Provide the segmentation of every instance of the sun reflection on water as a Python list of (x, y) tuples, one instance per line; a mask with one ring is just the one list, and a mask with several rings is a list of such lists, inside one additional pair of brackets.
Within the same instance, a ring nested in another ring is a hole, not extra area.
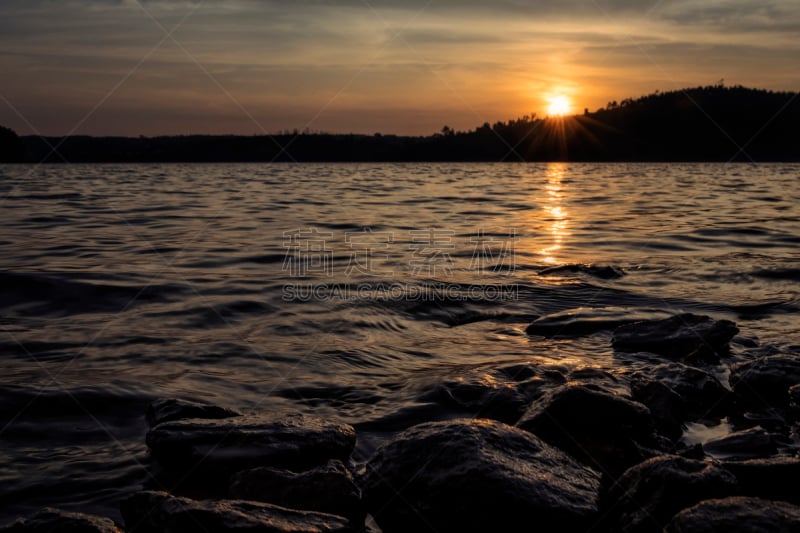
[(542, 256), (545, 263), (554, 265), (559, 263), (559, 251), (563, 248), (564, 239), (570, 234), (567, 230), (569, 225), (568, 213), (563, 205), (565, 197), (565, 188), (563, 182), (567, 165), (560, 163), (552, 163), (547, 166), (547, 182), (545, 188), (546, 193), (544, 209), (545, 213), (546, 229), (551, 234), (550, 245), (541, 249), (537, 253)]

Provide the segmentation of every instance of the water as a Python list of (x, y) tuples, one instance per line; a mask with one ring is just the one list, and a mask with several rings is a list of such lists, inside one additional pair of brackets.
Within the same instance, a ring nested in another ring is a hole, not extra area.
[[(571, 308), (617, 306), (701, 313), (737, 321), (742, 337), (733, 344), (734, 361), (752, 350), (789, 352), (800, 347), (800, 253), (800, 165), (518, 164), (377, 165), (169, 165), (0, 167), (0, 286), (0, 352), (4, 366), (0, 398), (0, 523), (48, 504), (115, 516), (118, 499), (145, 483), (150, 462), (144, 444), (144, 409), (151, 399), (164, 396), (200, 399), (246, 410), (299, 411), (337, 417), (360, 427), (358, 457), (363, 457), (390, 432), (424, 419), (461, 415), (431, 403), (426, 393), (439, 381), (509, 363), (536, 362), (570, 368), (595, 367), (617, 374), (649, 363), (613, 353), (608, 333), (557, 340), (526, 336), (523, 329), (536, 316)], [(616, 266), (628, 274), (614, 280), (579, 272), (543, 277), (540, 270), (577, 262)], [(726, 364), (713, 369), (724, 376)]]

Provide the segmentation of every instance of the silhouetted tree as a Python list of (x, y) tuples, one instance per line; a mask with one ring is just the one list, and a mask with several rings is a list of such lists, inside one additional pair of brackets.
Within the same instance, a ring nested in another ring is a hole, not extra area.
[(25, 148), (21, 140), (13, 130), (0, 126), (0, 162), (5, 163), (12, 163), (23, 162), (25, 157)]

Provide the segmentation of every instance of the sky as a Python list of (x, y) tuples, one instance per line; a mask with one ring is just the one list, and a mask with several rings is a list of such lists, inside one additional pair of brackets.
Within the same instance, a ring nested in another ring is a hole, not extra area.
[(719, 83), (780, 90), (800, 90), (800, 6), (797, 0), (328, 0), (0, 0), (0, 124), (23, 134), (64, 135), (264, 134), (296, 129), (340, 133), (432, 134), (447, 125), (458, 130), (532, 114), (546, 116), (550, 98), (566, 96), (576, 113), (596, 109), (611, 101), (662, 91)]

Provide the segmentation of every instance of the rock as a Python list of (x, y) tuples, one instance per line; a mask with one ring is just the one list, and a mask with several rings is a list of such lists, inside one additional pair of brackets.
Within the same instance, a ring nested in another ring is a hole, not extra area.
[(769, 433), (759, 426), (742, 431), (736, 432), (724, 437), (708, 441), (703, 446), (705, 451), (710, 455), (716, 458), (751, 458), (764, 457), (776, 454), (778, 450), (776, 445)]
[(708, 463), (675, 456), (661, 456), (650, 459), (627, 470), (610, 491), (610, 503), (613, 514), (612, 530), (632, 533), (659, 532), (678, 511), (710, 498), (719, 498), (736, 494), (737, 481), (733, 474), (722, 468)]
[(649, 409), (641, 404), (617, 395), (580, 385), (566, 385), (547, 393), (533, 403), (516, 425), (535, 434), (547, 442), (569, 453), (581, 461), (613, 476), (620, 474), (627, 468), (653, 455), (646, 449), (654, 444), (654, 425)]
[(369, 461), (362, 482), (364, 498), (369, 510), (384, 533), (404, 533), (412, 531), (430, 531), (462, 533), (494, 531), (578, 531), (590, 527), (596, 516), (600, 475), (529, 433), (495, 421), (465, 419), (422, 424), (406, 430), (381, 447)]
[(789, 396), (790, 404), (789, 403), (790, 412), (795, 419), (800, 419), (800, 385), (795, 385), (790, 388), (788, 392)]
[(743, 495), (788, 501), (800, 505), (800, 493), (797, 489), (797, 481), (800, 477), (800, 459), (792, 457), (774, 457), (772, 458), (747, 460), (743, 461), (722, 461), (719, 465), (734, 474), (739, 483), (740, 489), (739, 493)]
[(270, 503), (290, 508), (322, 512), (347, 517), (354, 523), (363, 523), (366, 514), (361, 503), (360, 493), (350, 472), (341, 461), (333, 460), (324, 466), (301, 472), (295, 472), (269, 467), (263, 467), (239, 472), (232, 477), (229, 493), (232, 498)]
[(531, 335), (552, 336), (558, 335), (569, 336), (577, 336), (590, 334), (604, 330), (612, 330), (622, 325), (650, 319), (664, 318), (670, 315), (665, 311), (618, 307), (605, 307), (603, 308), (579, 308), (546, 315), (535, 320), (526, 328), (526, 333)]
[(621, 326), (613, 332), (613, 345), (616, 350), (624, 352), (644, 351), (666, 356), (675, 359), (684, 359), (699, 352), (717, 356), (728, 352), (730, 341), (739, 331), (733, 322), (726, 320), (715, 320), (709, 317), (691, 314), (681, 314), (665, 319), (644, 321)]
[(677, 441), (683, 435), (683, 423), (687, 418), (686, 401), (667, 385), (661, 382), (648, 379), (636, 379), (631, 382), (631, 393), (632, 399), (646, 406), (650, 411), (658, 431), (673, 441)]
[(634, 373), (631, 377), (631, 392), (633, 399), (642, 403), (649, 408), (659, 429), (672, 439), (679, 437), (682, 430), (682, 423), (687, 420), (697, 420), (709, 417), (717, 418), (725, 416), (730, 404), (730, 393), (715, 376), (703, 370), (676, 362), (671, 362), (655, 366), (647, 370)]
[(20, 518), (14, 523), (0, 529), (4, 533), (124, 533), (111, 519), (75, 512), (69, 512), (51, 508), (46, 508), (27, 518)]
[(734, 364), (731, 370), (730, 383), (736, 396), (746, 404), (761, 407), (787, 407), (789, 402), (789, 389), (800, 383), (800, 356), (792, 355), (775, 355), (751, 361)]
[(603, 279), (616, 279), (624, 276), (625, 272), (621, 268), (613, 266), (603, 266), (591, 264), (568, 264), (568, 265), (546, 268), (538, 272), (538, 275), (545, 276), (571, 274), (581, 273), (586, 274)]
[(467, 413), (471, 416), (479, 418), (489, 418), (512, 424), (517, 421), (530, 400), (519, 391), (516, 383), (498, 380), (487, 374), (469, 374), (448, 379), (438, 384), (421, 398), (425, 400), (430, 400)]
[(190, 471), (201, 476), (227, 476), (238, 471), (263, 466), (275, 466), (283, 468), (300, 468), (318, 466), (332, 459), (347, 460), (354, 448), (356, 439), (355, 430), (350, 426), (301, 415), (279, 418), (260, 416), (246, 416), (214, 420), (182, 420), (163, 423), (148, 431), (146, 440), (151, 452), (161, 465), (168, 470)]
[(800, 507), (786, 503), (746, 497), (730, 497), (723, 499), (708, 500), (678, 513), (664, 530), (667, 533), (718, 533), (723, 531), (727, 533), (795, 533), (800, 531)]
[(334, 515), (288, 509), (270, 504), (237, 500), (213, 500), (199, 501), (169, 495), (165, 492), (144, 491), (134, 494), (122, 502), (120, 508), (128, 530), (138, 533), (162, 533), (204, 531), (212, 533), (240, 532), (245, 533), (349, 533), (355, 531), (346, 519)]
[(178, 399), (159, 399), (152, 402), (148, 407), (146, 416), (148, 424), (152, 427), (164, 422), (186, 419), (198, 418), (199, 419), (221, 419), (241, 416), (241, 413), (231, 409), (184, 400)]

